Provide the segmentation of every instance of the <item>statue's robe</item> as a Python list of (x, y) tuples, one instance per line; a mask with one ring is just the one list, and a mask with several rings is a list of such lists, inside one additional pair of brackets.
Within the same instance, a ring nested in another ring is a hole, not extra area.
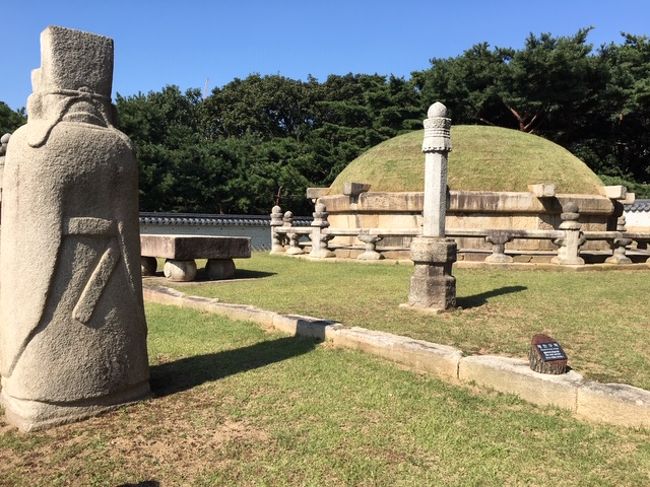
[(137, 165), (128, 138), (109, 125), (89, 123), (69, 115), (54, 125), (42, 146), (33, 147), (34, 131), (42, 130), (38, 123), (24, 125), (12, 135), (5, 163), (0, 250), (0, 359), (4, 397), (58, 404), (91, 401), (107, 396), (137, 397), (148, 391), (148, 369), (146, 345), (146, 325), (143, 309), (139, 262)]

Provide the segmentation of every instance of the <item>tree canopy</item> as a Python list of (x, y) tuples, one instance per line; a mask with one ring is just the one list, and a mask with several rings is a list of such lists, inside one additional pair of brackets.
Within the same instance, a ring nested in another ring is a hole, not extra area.
[[(589, 27), (571, 36), (529, 35), (521, 49), (477, 44), (456, 57), (430, 60), (430, 66), (405, 78), (372, 74), (329, 75), (326, 80), (296, 80), (278, 75), (254, 75), (236, 79), (203, 97), (198, 89), (183, 91), (172, 85), (159, 91), (125, 97), (118, 95), (116, 101), (120, 128), (134, 141), (140, 166), (141, 206), (142, 210), (241, 213), (267, 213), (275, 203), (301, 213), (312, 211), (304, 195), (307, 186), (328, 186), (347, 163), (378, 142), (421, 127), (428, 106), (437, 99), (448, 106), (454, 124), (479, 124), (506, 127), (540, 135), (568, 148), (607, 180), (626, 183), (642, 195), (650, 196), (649, 186), (643, 186), (650, 181), (650, 41), (647, 37), (623, 33), (621, 42), (603, 45), (595, 49), (588, 41)], [(14, 111), (0, 101), (0, 132), (10, 132), (25, 121), (24, 110)]]

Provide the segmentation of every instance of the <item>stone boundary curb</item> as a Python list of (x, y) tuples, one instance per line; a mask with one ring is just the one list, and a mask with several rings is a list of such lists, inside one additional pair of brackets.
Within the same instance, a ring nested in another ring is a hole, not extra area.
[[(533, 270), (567, 272), (615, 271), (648, 271), (650, 264), (644, 263), (620, 264), (614, 264), (602, 263), (578, 265), (560, 265), (544, 262), (533, 263), (527, 262), (495, 263), (488, 263), (481, 261), (459, 260), (454, 263), (454, 268), (467, 269), (521, 270)], [(279, 254), (270, 254), (276, 257), (298, 259), (306, 260), (314, 262), (342, 263), (352, 263), (364, 265), (384, 265), (393, 266), (400, 265), (412, 267), (414, 263), (409, 259), (360, 260), (352, 258), (335, 257), (325, 258), (315, 258), (305, 254), (290, 256)]]
[(290, 335), (310, 337), (331, 342), (334, 346), (358, 350), (386, 359), (412, 371), (428, 374), (454, 384), (473, 384), (504, 393), (514, 394), (529, 402), (540, 405), (550, 405), (570, 410), (576, 417), (586, 420), (629, 427), (650, 428), (650, 391), (625, 384), (616, 383), (604, 384), (585, 380), (580, 374), (574, 371), (561, 375), (549, 375), (536, 373), (530, 369), (526, 360), (492, 355), (466, 356), (458, 349), (384, 332), (370, 330), (358, 327), (347, 327), (337, 322), (308, 316), (293, 314), (286, 315), (257, 308), (253, 306), (223, 303), (216, 299), (187, 295), (177, 290), (159, 285), (144, 285), (143, 290), (144, 299), (151, 302), (188, 308), (218, 314), (234, 320), (251, 321), (270, 331), (280, 331)]

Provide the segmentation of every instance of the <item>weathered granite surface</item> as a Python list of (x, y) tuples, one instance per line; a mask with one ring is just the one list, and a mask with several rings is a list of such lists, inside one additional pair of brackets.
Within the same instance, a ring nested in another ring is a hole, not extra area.
[(422, 149), (425, 155), (425, 179), (422, 235), (412, 240), (410, 252), (411, 258), (414, 263), (414, 271), (411, 279), (407, 306), (429, 312), (439, 312), (454, 308), (456, 304), (456, 293), (455, 278), (452, 274), (452, 267), (457, 258), (457, 245), (454, 240), (445, 238), (445, 219), (447, 202), (447, 157), (451, 147), (450, 133), (451, 121), (447, 116), (447, 108), (437, 101), (428, 109), (428, 117), (424, 122), (425, 131)]
[(129, 139), (115, 128), (114, 108), (110, 101), (113, 65), (113, 41), (105, 37), (59, 27), (48, 27), (41, 35), (42, 66), (32, 72), (33, 93), (28, 100), (28, 123), (12, 134), (6, 156), (3, 189), (0, 270), (0, 350), (2, 381), (2, 400), (8, 422), (27, 430), (73, 421), (148, 395), (149, 376), (139, 260), (138, 219), (138, 168)]
[(10, 138), (10, 134), (6, 133), (0, 137), (0, 202), (1, 200), (2, 181), (2, 177), (4, 170), (6, 152)]
[(140, 235), (141, 248), (141, 256), (156, 257), (177, 260), (211, 259), (250, 258), (251, 252), (250, 237), (233, 237), (182, 235), (165, 235), (144, 234)]

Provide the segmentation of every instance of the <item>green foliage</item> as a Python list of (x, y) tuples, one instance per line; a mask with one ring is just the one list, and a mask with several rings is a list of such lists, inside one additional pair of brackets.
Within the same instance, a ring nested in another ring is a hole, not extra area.
[(203, 99), (196, 89), (183, 94), (176, 86), (168, 86), (160, 92), (117, 98), (121, 129), (133, 139), (141, 166), (141, 206), (142, 210), (241, 213), (268, 213), (274, 203), (289, 207), (295, 212), (305, 214), (311, 211), (304, 191), (309, 186), (328, 185), (349, 161), (368, 148), (409, 128), (418, 113), (419, 98), (412, 84), (400, 78), (351, 74), (343, 76), (331, 76), (322, 84), (311, 78), (303, 82), (279, 76), (252, 75), (244, 79), (236, 79)]
[[(141, 167), (141, 209), (146, 210), (241, 213), (267, 213), (275, 203), (304, 215), (312, 210), (304, 196), (306, 186), (328, 187), (348, 163), (379, 142), (420, 128), (428, 106), (437, 99), (448, 105), (454, 125), (479, 124), (511, 128), (538, 135), (560, 144), (582, 160), (596, 173), (626, 180), (628, 185), (650, 183), (650, 39), (625, 33), (621, 43), (611, 43), (595, 49), (587, 40), (591, 28), (584, 28), (571, 36), (529, 35), (521, 49), (492, 47), (486, 43), (477, 44), (458, 56), (444, 59), (432, 59), (430, 68), (412, 73), (410, 80), (393, 76), (359, 74), (331, 75), (321, 82), (311, 77), (302, 82), (277, 75), (251, 75), (243, 79), (236, 79), (203, 98), (196, 88), (183, 93), (176, 86), (166, 86), (161, 91), (116, 98), (121, 128), (134, 141)], [(15, 112), (0, 101), (0, 132), (12, 131), (26, 120), (24, 110)], [(649, 194), (639, 186), (639, 194)]]
[(537, 134), (561, 144), (587, 163), (596, 172), (642, 182), (650, 181), (650, 64), (650, 43), (646, 37), (624, 34), (624, 43), (604, 45), (595, 52), (587, 40), (590, 29), (581, 29), (574, 36), (556, 37), (546, 34), (529, 36), (523, 49), (490, 48), (486, 43), (476, 45), (458, 57), (432, 60), (430, 69), (413, 73), (413, 79), (422, 94), (422, 111), (431, 100), (441, 99), (450, 109), (455, 124), (488, 124), (513, 128)]
[(17, 129), (17, 128), (26, 123), (26, 116), (24, 108), (16, 111), (12, 110), (8, 105), (0, 101), (0, 135), (7, 133), (11, 133)]

